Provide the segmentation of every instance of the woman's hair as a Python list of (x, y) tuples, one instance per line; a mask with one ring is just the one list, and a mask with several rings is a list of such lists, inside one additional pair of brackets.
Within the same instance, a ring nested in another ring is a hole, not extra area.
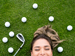
[[(38, 38), (43, 38), (47, 40), (50, 44), (51, 46), (51, 48), (55, 48), (58, 44), (64, 41), (65, 40), (60, 40), (60, 39), (57, 32), (56, 31), (52, 29), (51, 25), (46, 25), (42, 27), (37, 29), (34, 34), (34, 37), (31, 44), (31, 51), (34, 43)], [(45, 35), (44, 36), (44, 37), (43, 36), (41, 37), (39, 36), (41, 35)], [(49, 39), (49, 40), (46, 39), (50, 38)], [(50, 39), (51, 39), (51, 40), (50, 41)]]

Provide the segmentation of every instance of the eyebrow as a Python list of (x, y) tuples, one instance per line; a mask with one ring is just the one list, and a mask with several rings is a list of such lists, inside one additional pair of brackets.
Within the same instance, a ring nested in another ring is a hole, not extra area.
[(33, 48), (39, 48), (41, 46), (36, 46)]
[(45, 46), (43, 47), (50, 47), (47, 45)]
[[(40, 48), (40, 46), (36, 46), (33, 48)], [(43, 46), (46, 47), (50, 47), (47, 45)]]

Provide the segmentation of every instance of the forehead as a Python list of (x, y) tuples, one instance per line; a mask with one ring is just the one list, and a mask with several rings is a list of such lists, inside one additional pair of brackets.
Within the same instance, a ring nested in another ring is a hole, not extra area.
[(42, 47), (46, 46), (50, 46), (49, 42), (45, 39), (39, 39), (35, 41), (33, 45), (33, 47), (37, 46)]

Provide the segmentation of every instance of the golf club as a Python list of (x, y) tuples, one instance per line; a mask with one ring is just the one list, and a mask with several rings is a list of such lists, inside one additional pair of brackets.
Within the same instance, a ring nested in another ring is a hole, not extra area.
[(23, 46), (25, 42), (25, 40), (22, 34), (20, 33), (19, 32), (16, 36), (22, 43), (23, 41), (23, 43), (13, 56), (17, 56), (16, 55)]

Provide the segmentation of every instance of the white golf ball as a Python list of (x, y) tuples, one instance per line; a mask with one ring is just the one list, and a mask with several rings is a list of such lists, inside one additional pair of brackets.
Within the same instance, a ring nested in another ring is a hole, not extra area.
[(13, 37), (14, 36), (14, 32), (12, 31), (10, 31), (9, 34), (10, 37)]
[(27, 20), (26, 17), (22, 17), (21, 21), (24, 22), (28, 21)]
[(62, 52), (63, 50), (63, 48), (61, 47), (59, 47), (57, 48), (58, 52)]
[(70, 25), (68, 27), (67, 25), (67, 30), (70, 31), (74, 28)]
[(9, 47), (8, 50), (9, 53), (13, 53), (14, 49), (11, 47)]
[(8, 38), (6, 37), (5, 37), (1, 40), (5, 43), (9, 42), (8, 41)]
[(38, 8), (38, 4), (34, 3), (33, 6), (34, 9), (37, 9)]
[(10, 23), (9, 22), (5, 22), (5, 27), (9, 27), (10, 25)]
[(50, 22), (54, 21), (54, 17), (52, 16), (50, 16), (49, 19), (49, 21), (52, 21)]

